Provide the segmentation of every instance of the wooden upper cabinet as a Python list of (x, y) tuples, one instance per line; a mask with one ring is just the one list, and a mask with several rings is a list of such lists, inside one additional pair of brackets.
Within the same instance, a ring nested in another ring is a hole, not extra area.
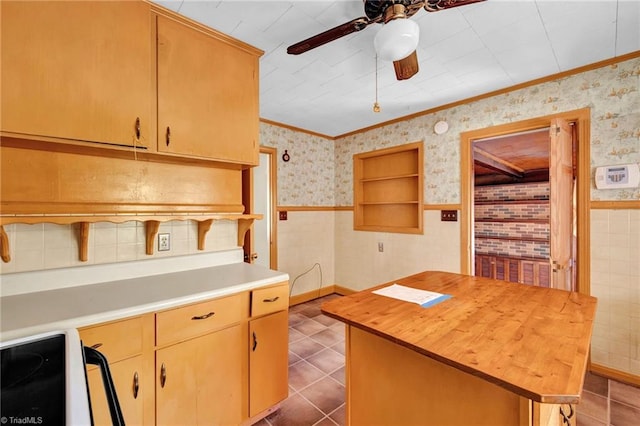
[(160, 14), (157, 19), (158, 139), (158, 151), (237, 163), (254, 165), (258, 163), (258, 145), (259, 121), (258, 98), (258, 53), (236, 46), (226, 39), (217, 37), (194, 28), (190, 28)]
[[(150, 140), (152, 105), (152, 47), (150, 7), (146, 2), (106, 1), (60, 2), (55, 1), (1, 1), (2, 111), (1, 115), (2, 131), (34, 136), (39, 136), (131, 146), (148, 144)], [(139, 119), (139, 138), (135, 124)]]

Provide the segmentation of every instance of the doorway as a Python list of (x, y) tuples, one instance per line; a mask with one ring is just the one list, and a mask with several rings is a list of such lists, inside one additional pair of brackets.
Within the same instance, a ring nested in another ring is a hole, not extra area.
[[(575, 147), (575, 157), (568, 160), (574, 165), (575, 187), (575, 192), (571, 191), (573, 185), (565, 183), (561, 185), (562, 191), (553, 191), (569, 205), (570, 214), (568, 219), (564, 215), (560, 228), (569, 230), (569, 235), (559, 234), (558, 228), (551, 227), (550, 246), (558, 242), (577, 241), (576, 246), (564, 244), (560, 247), (550, 247), (559, 262), (550, 264), (551, 279), (556, 282), (555, 287), (566, 288), (570, 286), (567, 282), (575, 281), (575, 290), (589, 294), (589, 206), (590, 194), (589, 141), (590, 115), (589, 108), (573, 111), (467, 132), (461, 134), (461, 248), (461, 271), (466, 274), (473, 275), (475, 271), (474, 192), (474, 142), (502, 138), (512, 135), (539, 131), (540, 129), (551, 128), (552, 135), (570, 131), (573, 138), (578, 142)], [(560, 163), (555, 165), (557, 170), (567, 169), (566, 164)], [(575, 258), (576, 268), (572, 271), (570, 258)], [(571, 254), (569, 259), (563, 257), (567, 249)], [(561, 123), (573, 123), (572, 128), (567, 128)], [(559, 144), (554, 141), (550, 145), (550, 149)], [(558, 255), (557, 249), (561, 251), (563, 255)], [(566, 151), (561, 155), (566, 157)], [(518, 174), (517, 170), (511, 172)]]
[(277, 269), (277, 222), (276, 218), (277, 188), (277, 172), (276, 149), (269, 147), (260, 147), (259, 160), (259, 165), (243, 172), (243, 203), (245, 207), (245, 213), (262, 214), (264, 218), (254, 221), (252, 228), (246, 233), (243, 248), (246, 262), (261, 265), (271, 269)]

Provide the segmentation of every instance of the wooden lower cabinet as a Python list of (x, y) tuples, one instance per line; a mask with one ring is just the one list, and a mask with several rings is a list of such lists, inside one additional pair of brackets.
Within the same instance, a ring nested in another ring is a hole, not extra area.
[(249, 416), (253, 418), (288, 397), (288, 311), (281, 311), (250, 321), (249, 330), (250, 339), (249, 368), (250, 376), (249, 399)]
[(246, 398), (245, 368), (246, 352), (245, 333), (242, 325), (236, 325), (210, 334), (173, 345), (156, 351), (156, 423), (163, 425), (239, 425), (243, 419), (243, 402)]
[(543, 260), (525, 259), (499, 256), (480, 254), (475, 254), (475, 275), (477, 276), (544, 287), (550, 287), (550, 276), (551, 268), (548, 260)]
[[(152, 372), (152, 347), (153, 315), (150, 314), (83, 328), (78, 331), (83, 345), (95, 348), (107, 357), (112, 378), (113, 378), (122, 413), (126, 424), (134, 425), (153, 424), (153, 398), (154, 394)], [(95, 425), (111, 425), (112, 423), (100, 370), (97, 366), (87, 366), (87, 375), (93, 416)]]
[[(252, 424), (275, 410), (288, 395), (288, 282), (274, 285), (106, 323), (83, 328), (78, 331), (85, 346), (94, 346), (107, 357), (126, 425), (216, 425), (220, 426)], [(87, 372), (95, 425), (112, 424), (99, 368), (89, 365)]]
[[(126, 424), (135, 425), (144, 425), (144, 409), (143, 404), (145, 392), (152, 392), (151, 388), (147, 390), (141, 383), (143, 364), (141, 355), (110, 364), (110, 370), (116, 389), (120, 405)], [(100, 370), (96, 367), (88, 370), (87, 375), (91, 401), (93, 419), (96, 426), (113, 424), (111, 418)]]
[(423, 355), (393, 342), (354, 327), (348, 327), (346, 368), (347, 374), (347, 425), (464, 425), (561, 426), (558, 404), (538, 404), (494, 384)]

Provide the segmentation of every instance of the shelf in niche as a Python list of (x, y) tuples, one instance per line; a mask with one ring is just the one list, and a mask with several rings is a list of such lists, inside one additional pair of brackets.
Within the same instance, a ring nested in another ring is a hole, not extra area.
[(416, 204), (420, 203), (419, 201), (415, 200), (411, 200), (407, 201), (364, 201), (357, 203), (360, 205), (388, 205), (407, 204)]
[(198, 250), (205, 250), (205, 237), (215, 221), (226, 220), (234, 220), (238, 222), (237, 245), (242, 247), (245, 235), (255, 220), (260, 220), (264, 216), (260, 214), (239, 214), (231, 213), (225, 214), (217, 213), (187, 214), (174, 213), (163, 215), (140, 214), (92, 215), (16, 215), (0, 217), (0, 257), (5, 264), (11, 261), (9, 242), (7, 235), (4, 229), (4, 225), (21, 223), (26, 224), (49, 223), (63, 225), (76, 225), (76, 235), (78, 239), (79, 253), (79, 261), (88, 261), (88, 245), (90, 224), (99, 222), (122, 223), (130, 221), (145, 222), (146, 254), (150, 255), (154, 254), (154, 243), (161, 222), (192, 220), (198, 222)]
[(398, 175), (386, 176), (371, 178), (364, 178), (359, 180), (363, 183), (382, 181), (391, 180), (398, 180), (400, 179), (417, 178), (421, 176), (418, 174), (401, 174), (403, 175)]
[(383, 149), (355, 154), (353, 158), (354, 172), (354, 230), (382, 232), (405, 233), (423, 233), (423, 143), (416, 142)]

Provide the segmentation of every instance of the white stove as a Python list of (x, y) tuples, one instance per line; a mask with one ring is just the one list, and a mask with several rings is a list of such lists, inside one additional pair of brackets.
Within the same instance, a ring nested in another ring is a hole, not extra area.
[(76, 329), (60, 331), (50, 332), (0, 343), (1, 374), (0, 379), (0, 421), (2, 425), (23, 424), (92, 425), (85, 370), (84, 351)]

